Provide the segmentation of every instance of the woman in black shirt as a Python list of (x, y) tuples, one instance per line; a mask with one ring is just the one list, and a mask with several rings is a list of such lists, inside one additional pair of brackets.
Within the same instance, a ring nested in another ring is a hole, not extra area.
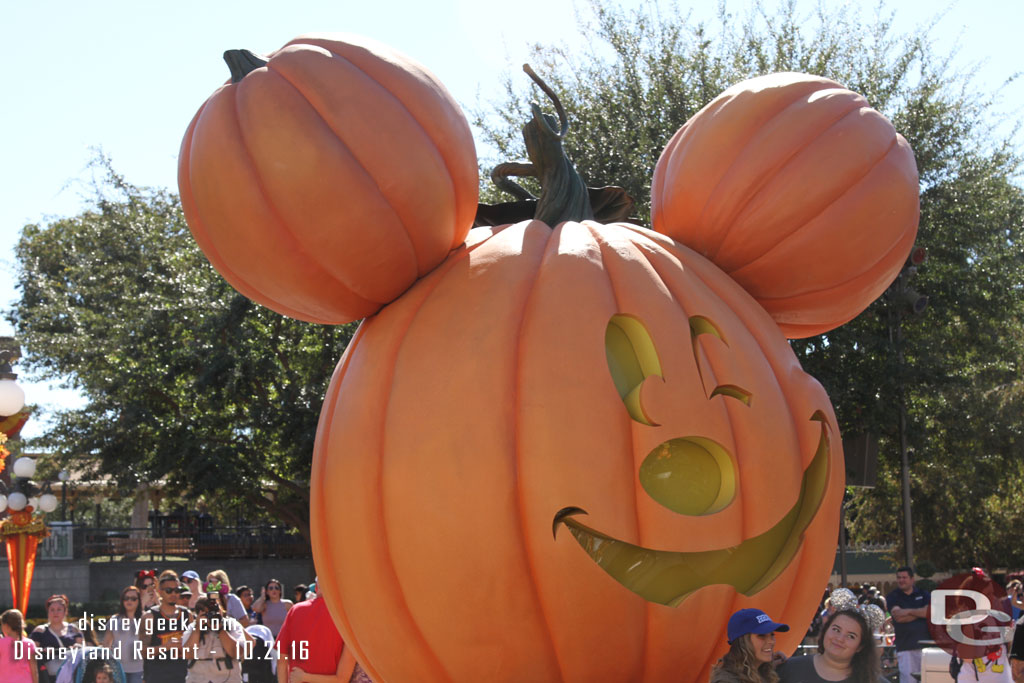
[(781, 683), (878, 683), (881, 676), (879, 656), (873, 635), (863, 615), (857, 609), (846, 609), (832, 614), (826, 621), (819, 636), (817, 654), (792, 657), (780, 666), (777, 671)]

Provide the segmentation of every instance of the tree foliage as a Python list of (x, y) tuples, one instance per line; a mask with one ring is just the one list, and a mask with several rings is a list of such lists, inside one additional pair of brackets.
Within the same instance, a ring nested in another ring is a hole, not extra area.
[(81, 409), (59, 411), (42, 444), (76, 463), (112, 475), (123, 489), (131, 492), (139, 482), (162, 482), (173, 491), (205, 499), (217, 510), (240, 506), (249, 520), (266, 513), (308, 534), (308, 484), (313, 443), (320, 407), (331, 373), (353, 331), (353, 326), (317, 326), (288, 319), (256, 305), (234, 291), (208, 264), (187, 229), (177, 198), (165, 192), (136, 188), (119, 177), (101, 160), (107, 176), (97, 189), (93, 207), (77, 216), (25, 227), (17, 247), (19, 300), (8, 316), (27, 352), (23, 363), (43, 377), (59, 379), (80, 391), (87, 404)]
[[(637, 221), (648, 224), (650, 184), (657, 157), (676, 129), (724, 89), (745, 78), (778, 71), (803, 71), (828, 77), (865, 96), (872, 105), (887, 115), (915, 150), (921, 181), (921, 219), (918, 243), (928, 249), (929, 258), (908, 284), (931, 299), (925, 314), (910, 318), (896, 296), (884, 296), (855, 320), (828, 334), (792, 343), (807, 370), (822, 381), (833, 400), (843, 431), (870, 431), (880, 436), (879, 484), (875, 489), (852, 491), (848, 527), (858, 542), (902, 543), (899, 420), (899, 404), (905, 404), (917, 557), (947, 568), (985, 561), (990, 565), (1024, 565), (1024, 555), (1012, 533), (1018, 513), (1010, 504), (1024, 487), (1020, 462), (1024, 460), (1022, 363), (1024, 354), (1024, 194), (1018, 184), (1020, 160), (1011, 141), (996, 140), (992, 132), (995, 97), (979, 95), (968, 76), (951, 72), (949, 46), (934, 46), (926, 34), (895, 35), (885, 6), (866, 20), (854, 6), (801, 18), (793, 1), (771, 10), (758, 6), (742, 17), (731, 16), (723, 4), (715, 27), (693, 22), (677, 8), (649, 3), (634, 11), (593, 0), (577, 28), (585, 38), (582, 53), (559, 46), (535, 45), (530, 62), (561, 97), (571, 124), (565, 148), (590, 186), (621, 185), (637, 200)], [(496, 156), (483, 165), (524, 156), (519, 130), (528, 117), (528, 81), (516, 72), (506, 77), (504, 99), (476, 110), (474, 119)], [(496, 200), (495, 190), (485, 186), (483, 196)]]

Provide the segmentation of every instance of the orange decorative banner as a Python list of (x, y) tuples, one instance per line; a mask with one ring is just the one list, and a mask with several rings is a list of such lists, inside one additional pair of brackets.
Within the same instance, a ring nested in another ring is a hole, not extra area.
[(24, 614), (26, 611), (34, 572), (38, 541), (50, 535), (49, 531), (41, 517), (32, 517), (33, 508), (29, 506), (23, 510), (11, 513), (10, 518), (0, 523), (0, 533), (6, 541), (11, 587), (14, 605)]

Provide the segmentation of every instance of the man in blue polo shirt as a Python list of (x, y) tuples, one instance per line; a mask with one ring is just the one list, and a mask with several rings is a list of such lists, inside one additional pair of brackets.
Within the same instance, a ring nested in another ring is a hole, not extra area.
[(921, 673), (921, 651), (924, 646), (922, 642), (930, 640), (927, 618), (927, 611), (929, 600), (929, 593), (915, 588), (913, 569), (908, 566), (902, 566), (897, 571), (896, 578), (898, 588), (886, 595), (886, 603), (892, 618), (895, 634), (895, 644), (900, 675), (900, 683), (917, 683), (913, 675)]

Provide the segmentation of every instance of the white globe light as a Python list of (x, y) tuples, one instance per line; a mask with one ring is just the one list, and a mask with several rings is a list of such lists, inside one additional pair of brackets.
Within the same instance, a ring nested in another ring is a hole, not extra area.
[(24, 509), (28, 502), (26, 497), (23, 493), (15, 492), (8, 495), (8, 504), (10, 509), (14, 511), (19, 511)]
[(25, 394), (21, 387), (13, 380), (8, 379), (4, 379), (0, 381), (0, 416), (9, 416), (17, 413), (25, 406)]
[(46, 493), (41, 496), (39, 500), (39, 509), (47, 513), (53, 512), (57, 508), (58, 502), (57, 497), (51, 493)]
[(7, 510), (8, 503), (7, 496), (3, 494), (0, 494), (0, 512)]
[(30, 506), (34, 509), (39, 509), (39, 498), (34, 496), (29, 497), (27, 502), (29, 506)]
[(25, 456), (17, 459), (14, 464), (13, 468), (13, 472), (16, 477), (20, 477), (31, 478), (35, 473), (36, 466), (34, 458)]
[(67, 482), (70, 476), (67, 470), (61, 470), (58, 475), (58, 479), (62, 482)]

